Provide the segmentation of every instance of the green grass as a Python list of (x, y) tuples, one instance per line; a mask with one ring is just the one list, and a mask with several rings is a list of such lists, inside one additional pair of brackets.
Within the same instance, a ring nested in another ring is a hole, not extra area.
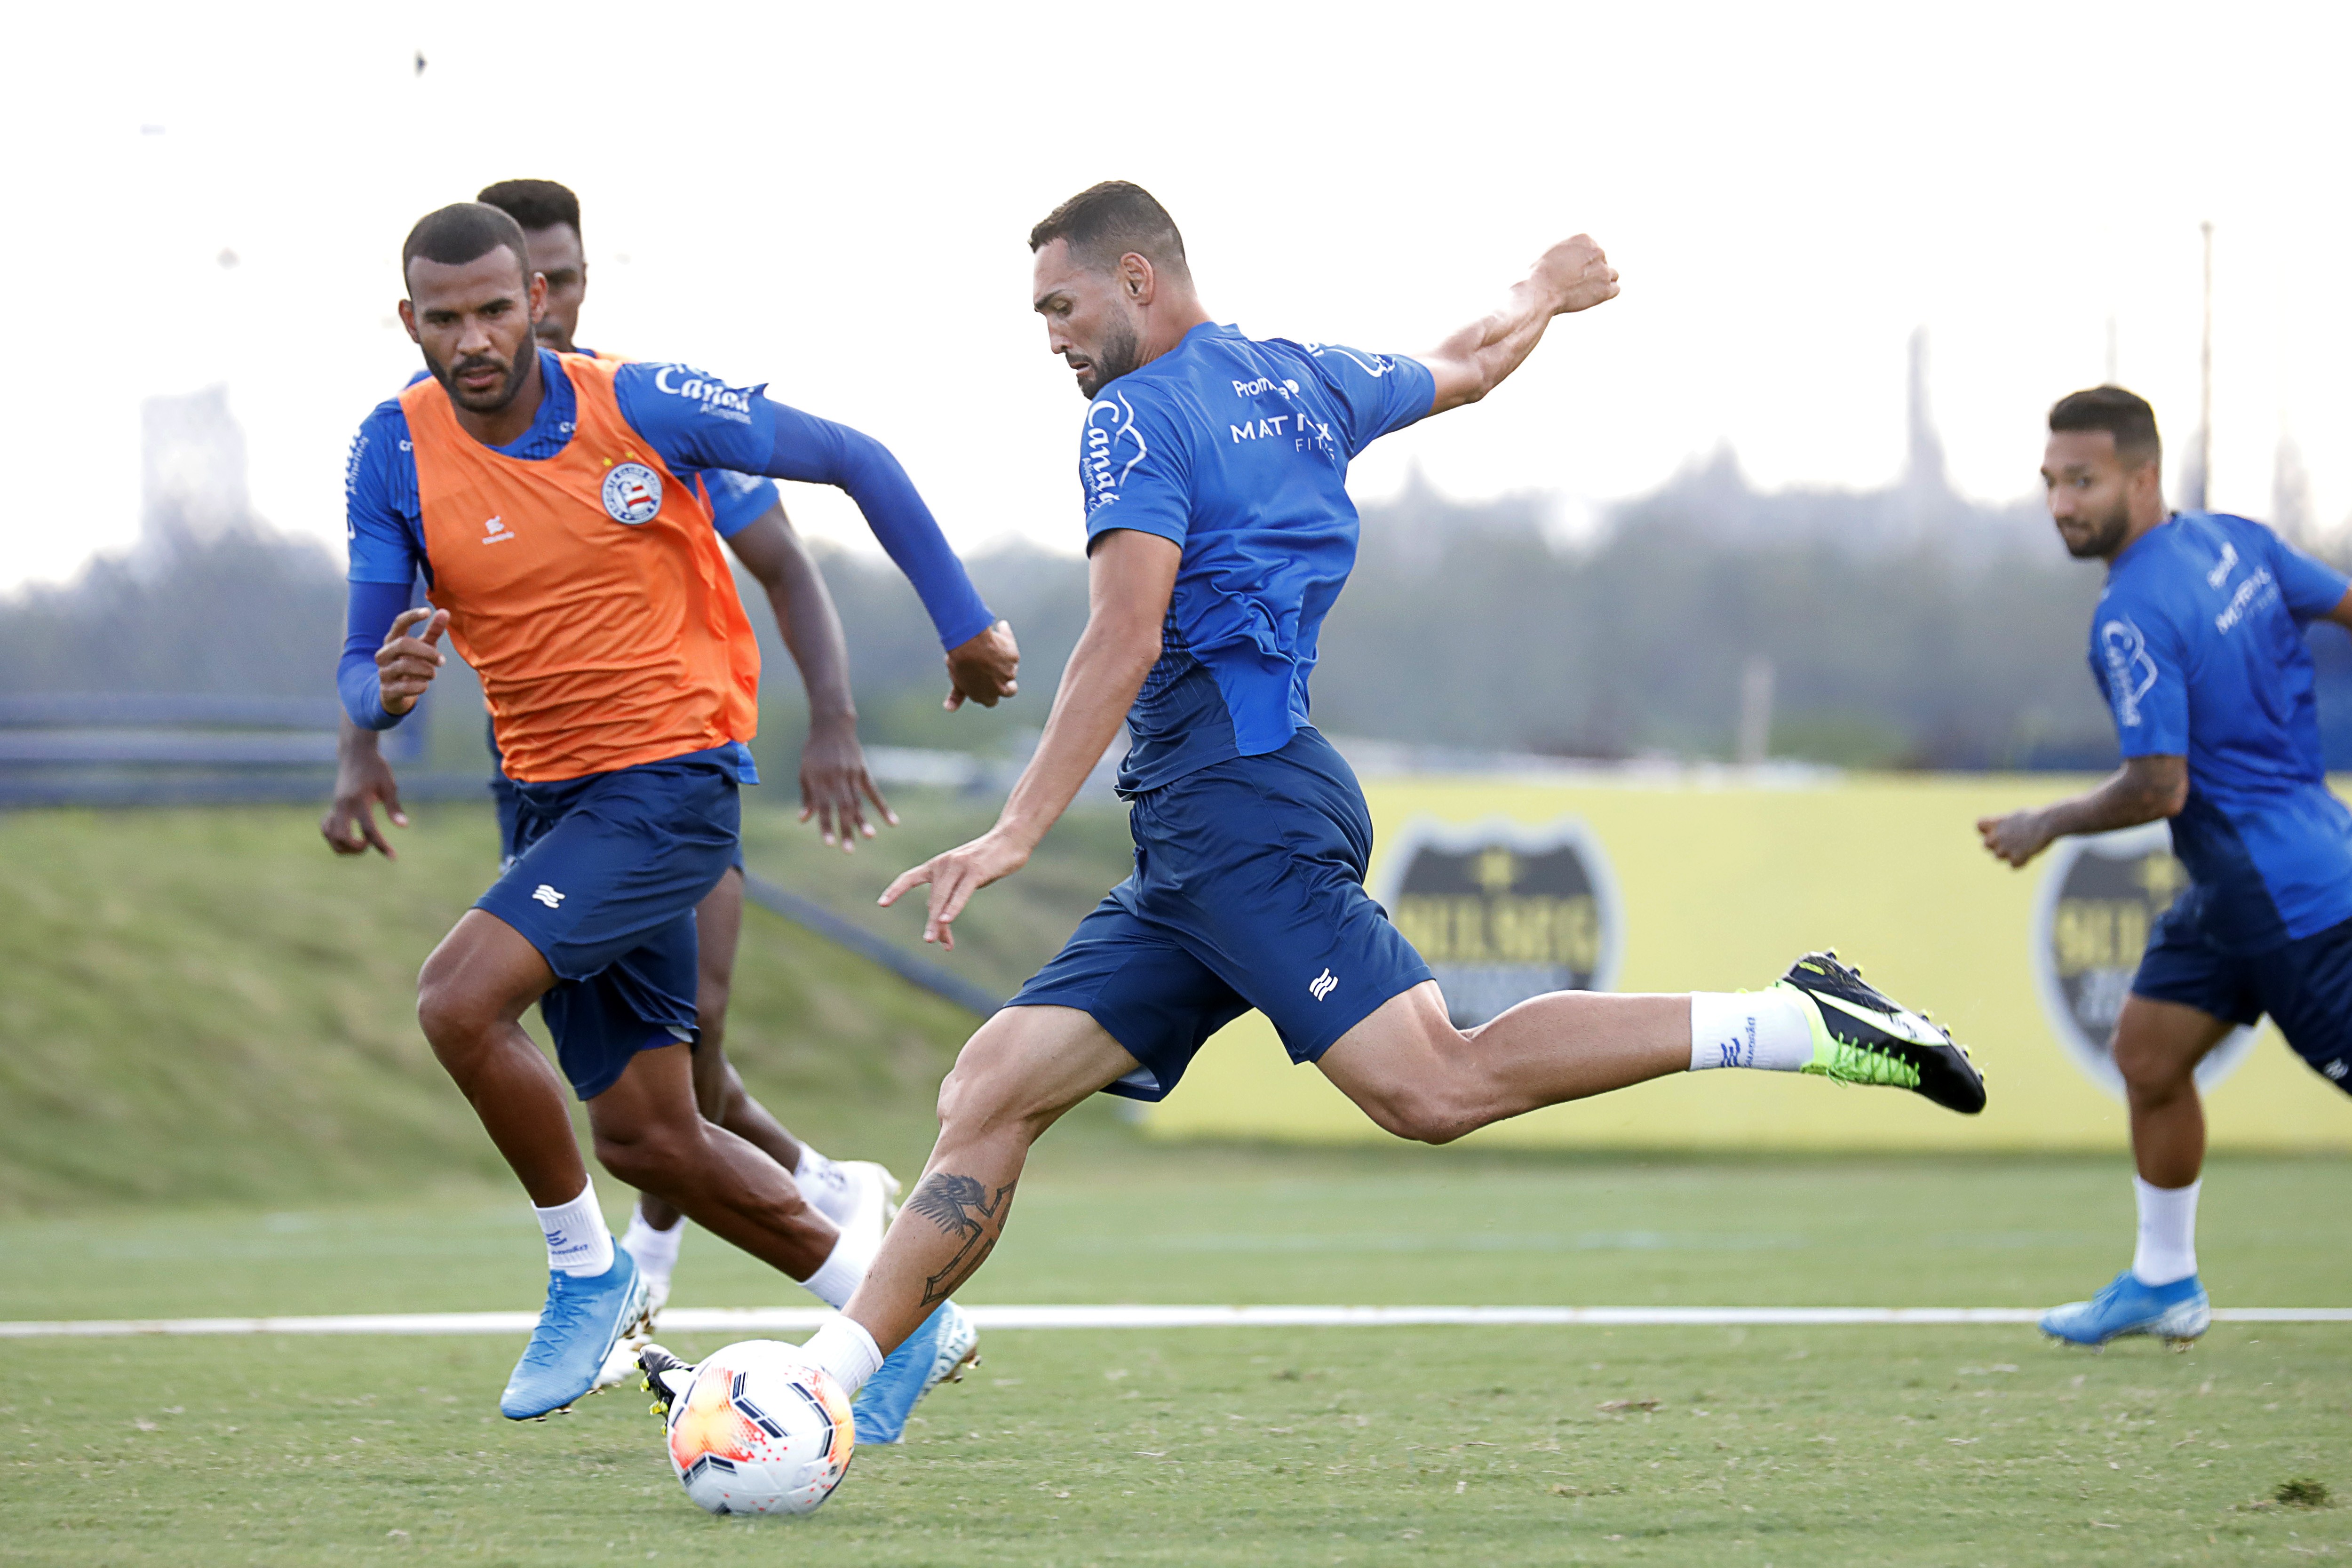
[[(318, 839), (314, 810), (31, 811), (0, 816), (0, 1214), (53, 1211), (158, 1200), (284, 1204), (503, 1184), (499, 1158), (427, 1050), (414, 1021), (414, 977), (422, 960), (494, 875), (494, 830), (487, 804), (419, 807), (395, 862), (336, 859)], [(747, 914), (729, 1046), (751, 1083), (791, 1121), (825, 1142), (855, 1141), (906, 1160), (927, 1145), (936, 1085), (973, 1022), (971, 1016), (756, 909)], [(1031, 879), (990, 891), (953, 963), (1006, 994), (1123, 871), (1123, 818), (1096, 812), (1052, 837)], [(870, 910), (872, 897), (901, 866), (984, 825), (985, 807), (947, 797), (913, 795), (898, 804), (908, 825), (853, 858), (824, 849), (782, 809), (787, 795), (750, 794), (746, 837), (752, 866), (908, 940), (920, 936), (918, 915)]]
[[(39, 1342), (17, 1345), (0, 1404), (12, 1484), (0, 1488), (0, 1562), (212, 1563), (765, 1562), (784, 1552), (864, 1564), (1484, 1563), (1970, 1563), (2284, 1561), (2290, 1549), (2352, 1552), (2352, 1511), (2254, 1506), (2298, 1477), (2352, 1493), (2352, 1335), (2338, 1328), (2224, 1325), (2186, 1356), (2135, 1342), (2097, 1356), (2052, 1350), (2023, 1328), (1370, 1330), (992, 1332), (981, 1372), (925, 1405), (904, 1448), (865, 1452), (837, 1499), (808, 1521), (707, 1521), (677, 1492), (638, 1400), (603, 1395), (560, 1422), (511, 1426), (491, 1406), (517, 1346), (500, 1338)], [(2082, 1293), (2120, 1261), (2131, 1223), (2125, 1174), (2108, 1161), (1662, 1161), (1132, 1147), (1106, 1121), (1046, 1140), (1004, 1241), (967, 1300), (2032, 1304)], [(541, 1268), (529, 1217), (512, 1198), (391, 1207), (150, 1212), (0, 1224), (0, 1316), (515, 1308), (532, 1304)], [(2352, 1215), (2315, 1196), (2342, 1189), (2343, 1162), (2231, 1159), (2210, 1173), (2204, 1264), (2223, 1304), (2338, 1303)], [(799, 1292), (702, 1235), (680, 1267), (681, 1305), (794, 1301)]]
[[(2242, 1563), (2352, 1555), (2352, 1510), (2272, 1502), (2282, 1484), (2306, 1479), (2352, 1497), (2352, 1334), (2337, 1328), (2223, 1325), (2187, 1356), (2137, 1343), (2099, 1357), (2049, 1350), (2023, 1329), (1205, 1331), (990, 1334), (984, 1368), (924, 1407), (904, 1448), (866, 1451), (839, 1497), (806, 1521), (710, 1521), (677, 1491), (638, 1399), (603, 1395), (560, 1422), (509, 1426), (493, 1405), (518, 1345), (500, 1337), (14, 1342), (0, 1398), (0, 1563), (206, 1565), (367, 1563), (1022, 1564)], [(414, 968), (486, 879), (487, 812), (424, 810), (396, 866), (332, 861), (303, 812), (22, 813), (0, 824), (0, 1318), (529, 1309), (544, 1279), (530, 1217), (413, 1026)], [(1144, 1144), (1101, 1102), (1055, 1130), (1025, 1178), (1013, 1226), (968, 1300), (2040, 1305), (2093, 1289), (2123, 1260), (2132, 1224), (2126, 1172), (2108, 1159), (1642, 1159), (1419, 1150), (1310, 1151)], [(929, 1142), (930, 1095), (970, 1018), (757, 911), (748, 921), (730, 1047), (758, 1092), (826, 1148), (915, 1165)], [(2203, 1263), (2221, 1305), (2342, 1305), (2352, 1237), (2343, 1160), (2217, 1160), (2204, 1202)], [(1108, 815), (1076, 823), (1024, 877), (984, 895), (952, 963), (1008, 990), (1120, 870), (1120, 823)], [(747, 832), (753, 865), (904, 941), (918, 917), (862, 907), (889, 873), (985, 823), (979, 803), (901, 799), (910, 826), (851, 860), (822, 851), (762, 803)], [(804, 1300), (749, 1258), (697, 1235), (678, 1271), (681, 1306)]]
[(837, 1497), (807, 1521), (725, 1521), (699, 1515), (674, 1485), (642, 1401), (609, 1394), (553, 1423), (512, 1427), (484, 1411), (511, 1348), (480, 1340), (120, 1344), (98, 1351), (16, 1357), (0, 1414), (17, 1432), (0, 1499), (0, 1561), (97, 1563), (819, 1562), (868, 1564), (1818, 1563), (2241, 1563), (2352, 1549), (2352, 1510), (2250, 1508), (2294, 1476), (2352, 1482), (2352, 1426), (2339, 1332), (2221, 1329), (2190, 1356), (2136, 1347), (2097, 1358), (2059, 1354), (1990, 1331), (1380, 1331), (1003, 1333), (968, 1384), (941, 1390), (903, 1448), (863, 1450)]
[[(2127, 1174), (2118, 1163), (2098, 1158), (1639, 1161), (1417, 1150), (1345, 1152), (1129, 1144), (1105, 1117), (1048, 1134), (1024, 1180), (1010, 1231), (963, 1297), (973, 1301), (1906, 1305), (2032, 1305), (2083, 1294), (2124, 1262), (2133, 1225)], [(545, 1279), (534, 1226), (519, 1193), (497, 1189), (431, 1202), (283, 1210), (139, 1210), (0, 1223), (0, 1319), (532, 1309)], [(2233, 1157), (2213, 1162), (2203, 1206), (2202, 1266), (2222, 1305), (2345, 1305), (2352, 1212), (2332, 1199), (2352, 1173), (2341, 1160)], [(679, 1305), (740, 1307), (807, 1299), (761, 1264), (698, 1232), (686, 1243), (675, 1287)], [(612, 1218), (624, 1221), (625, 1194), (600, 1182)]]

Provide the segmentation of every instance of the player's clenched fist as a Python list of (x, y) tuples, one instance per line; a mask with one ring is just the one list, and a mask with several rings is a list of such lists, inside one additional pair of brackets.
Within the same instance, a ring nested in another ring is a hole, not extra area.
[[(424, 693), (446, 656), (436, 646), (449, 622), (447, 611), (421, 607), (404, 612), (394, 620), (375, 657), (379, 673), (380, 700), (386, 713), (405, 715)], [(422, 635), (414, 635), (422, 622)]]
[(1553, 298), (1553, 314), (1581, 311), (1614, 298), (1619, 292), (1619, 274), (1609, 263), (1601, 247), (1587, 235), (1579, 235), (1552, 247), (1538, 261), (1534, 271), (1535, 281)]
[(1995, 857), (2014, 867), (2022, 868), (2047, 847), (2053, 837), (2040, 811), (2021, 810), (2002, 816), (1979, 818), (1976, 824), (1985, 847)]
[(945, 655), (952, 687), (942, 706), (952, 712), (968, 700), (992, 709), (999, 700), (1016, 695), (1019, 650), (1008, 621), (1001, 620)]

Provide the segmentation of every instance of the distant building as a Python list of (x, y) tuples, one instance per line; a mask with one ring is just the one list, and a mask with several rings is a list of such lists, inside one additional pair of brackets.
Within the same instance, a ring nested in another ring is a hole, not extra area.
[(2057, 558), (2045, 507), (2037, 494), (2006, 503), (1988, 503), (1962, 496), (1951, 484), (1944, 447), (1928, 406), (1927, 331), (1916, 329), (1908, 342), (1905, 464), (1891, 485), (1869, 490), (1804, 485), (1769, 491), (1754, 489), (1727, 445), (1686, 466), (1658, 489), (1609, 508), (1608, 522), (1618, 529), (1663, 522), (1687, 529), (1717, 543), (1750, 548), (1819, 542), (1865, 553), (1931, 549), (1958, 561), (1980, 562), (2021, 554), (2043, 562)]
[(215, 385), (188, 395), (149, 398), (142, 403), (142, 555), (187, 543), (209, 543), (230, 532), (247, 530), (255, 525), (248, 487), (247, 441), (228, 405), (226, 386)]

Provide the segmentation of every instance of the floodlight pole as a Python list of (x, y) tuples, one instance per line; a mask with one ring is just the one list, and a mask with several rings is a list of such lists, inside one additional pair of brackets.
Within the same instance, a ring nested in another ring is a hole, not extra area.
[(2211, 449), (2213, 252), (2212, 248), (2213, 225), (2210, 220), (2200, 224), (2203, 244), (2202, 335), (2200, 352), (2200, 417), (2198, 435), (2199, 448), (2194, 493), (2186, 498), (2192, 510), (2206, 510), (2210, 488)]

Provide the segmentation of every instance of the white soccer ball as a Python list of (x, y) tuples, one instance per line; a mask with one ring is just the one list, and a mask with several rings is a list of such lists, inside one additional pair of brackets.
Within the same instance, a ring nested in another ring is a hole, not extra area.
[(667, 1447), (675, 1471), (692, 1501), (712, 1514), (806, 1514), (820, 1506), (842, 1480), (854, 1452), (855, 1430), (849, 1398), (831, 1375), (804, 1359), (798, 1346), (758, 1339), (730, 1345), (699, 1363), (686, 1388), (672, 1398), (667, 1416)]

